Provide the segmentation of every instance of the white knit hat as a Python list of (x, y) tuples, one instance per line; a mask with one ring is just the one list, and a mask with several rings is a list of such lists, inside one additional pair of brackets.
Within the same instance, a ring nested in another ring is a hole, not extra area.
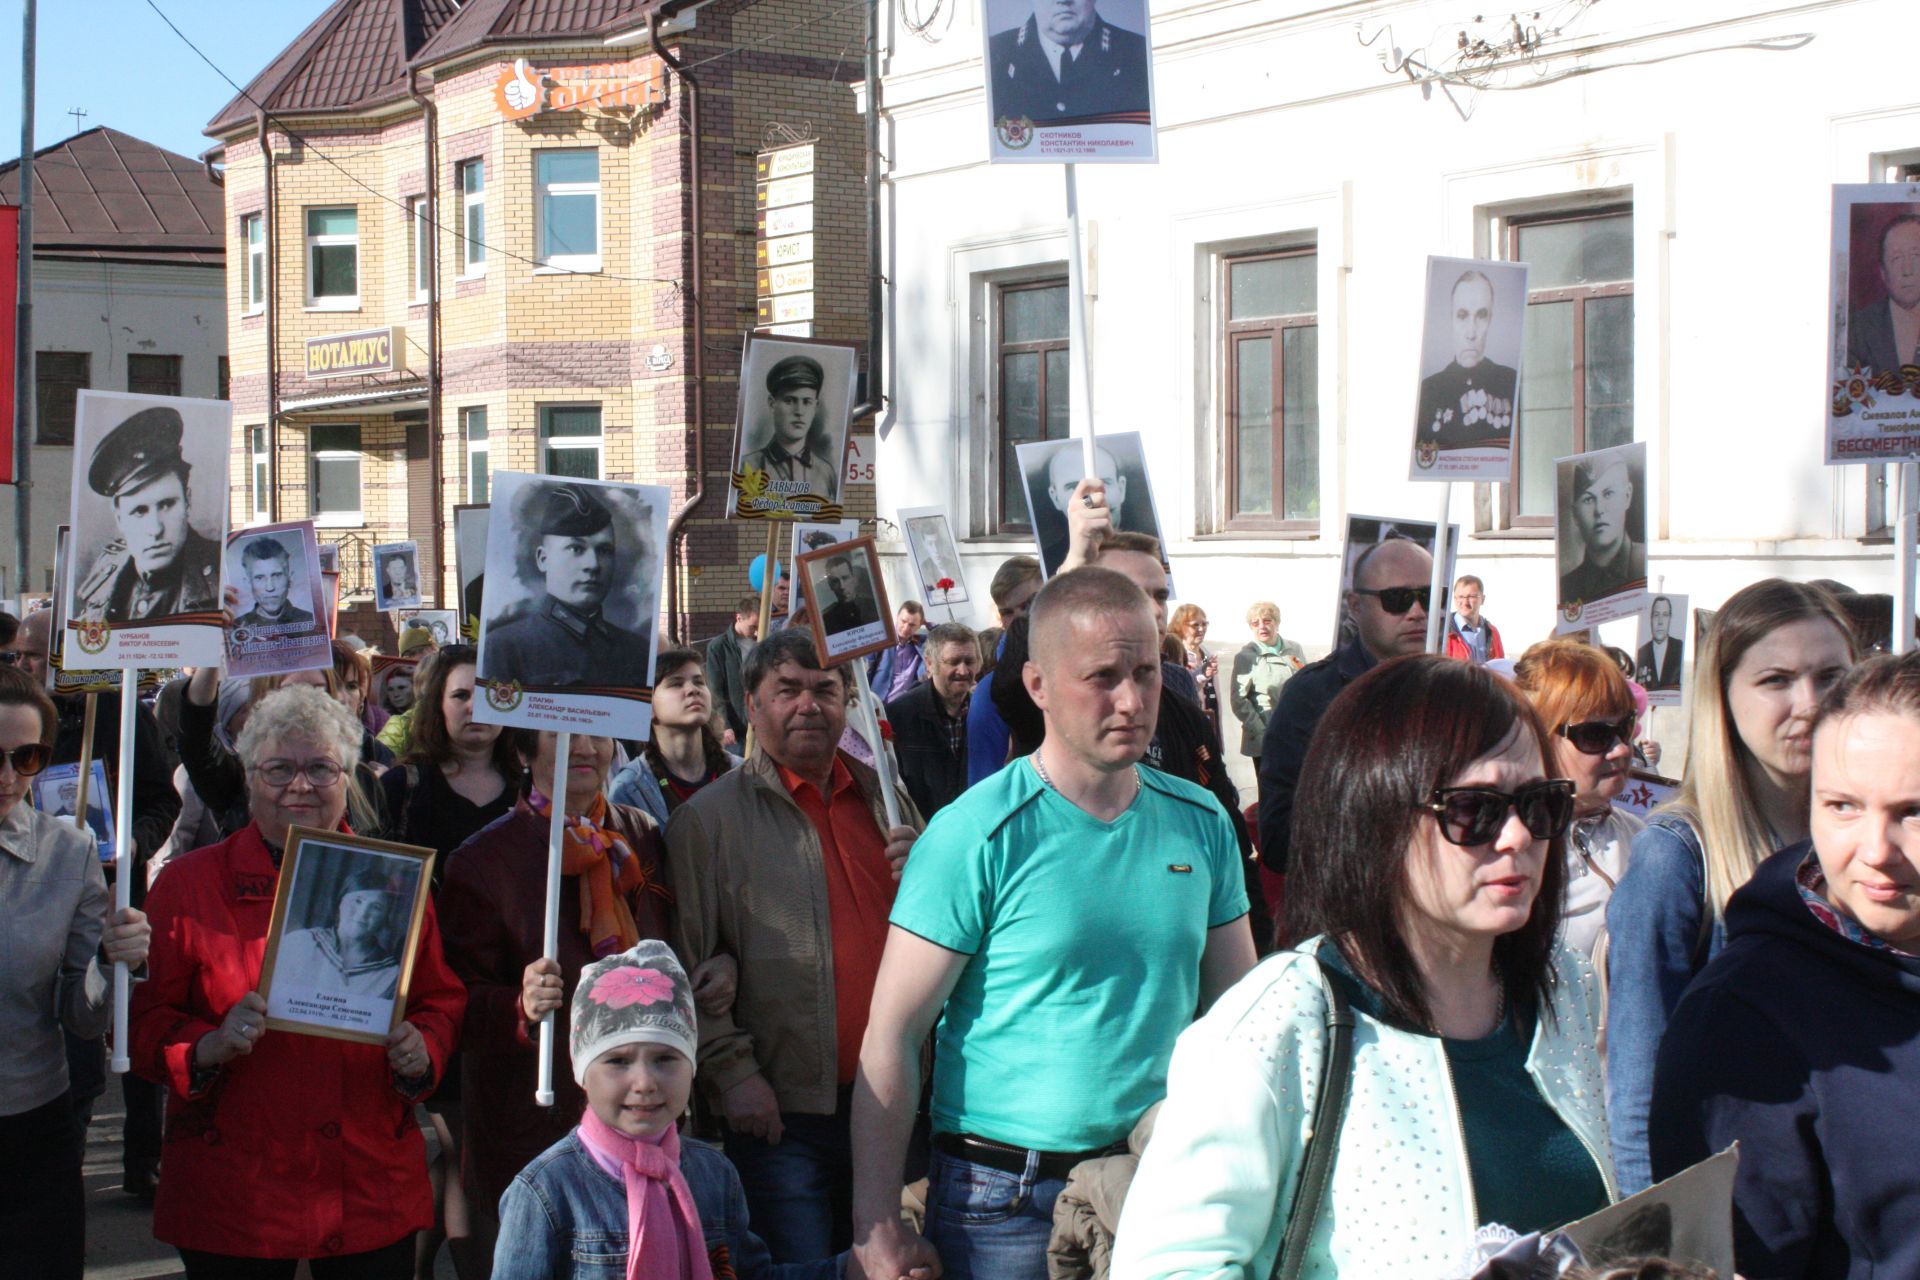
[(624, 953), (594, 961), (583, 970), (572, 1005), (570, 1050), (575, 1081), (583, 1085), (587, 1067), (608, 1049), (639, 1042), (663, 1044), (681, 1052), (691, 1062), (696, 1063), (697, 1024), (690, 980), (666, 943), (646, 938)]

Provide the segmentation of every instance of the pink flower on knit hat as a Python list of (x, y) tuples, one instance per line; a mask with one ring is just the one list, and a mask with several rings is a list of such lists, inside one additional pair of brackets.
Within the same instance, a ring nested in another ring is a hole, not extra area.
[(620, 1009), (636, 1004), (647, 1005), (673, 1001), (674, 984), (669, 976), (657, 970), (627, 967), (612, 970), (604, 975), (594, 985), (589, 997), (596, 1003)]

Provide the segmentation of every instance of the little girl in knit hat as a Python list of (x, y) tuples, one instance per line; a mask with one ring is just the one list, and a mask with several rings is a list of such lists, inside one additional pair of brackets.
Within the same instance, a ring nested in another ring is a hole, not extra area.
[(765, 1244), (750, 1230), (740, 1177), (719, 1148), (678, 1134), (677, 1123), (688, 1107), (695, 1070), (697, 1027), (692, 989), (686, 973), (664, 942), (643, 940), (630, 950), (586, 966), (573, 999), (570, 1046), (574, 1071), (589, 1103), (578, 1127), (523, 1169), (502, 1197), (492, 1280), (581, 1280), (624, 1276), (633, 1280), (840, 1280), (847, 1255), (805, 1263), (773, 1264)]

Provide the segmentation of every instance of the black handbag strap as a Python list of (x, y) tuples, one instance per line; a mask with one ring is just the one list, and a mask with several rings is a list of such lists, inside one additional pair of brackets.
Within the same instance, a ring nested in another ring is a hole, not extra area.
[(1301, 1273), (1314, 1228), (1329, 1186), (1350, 1093), (1354, 1022), (1350, 1007), (1337, 979), (1315, 958), (1328, 1000), (1326, 1015), (1327, 1045), (1320, 1088), (1315, 1103), (1311, 1128), (1305, 1145), (1303, 1166), (1272, 1275), (1273, 1280), (1297, 1280)]

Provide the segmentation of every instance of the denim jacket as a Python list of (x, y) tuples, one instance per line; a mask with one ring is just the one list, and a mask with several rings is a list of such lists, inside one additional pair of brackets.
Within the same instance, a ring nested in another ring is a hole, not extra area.
[[(526, 1166), (502, 1197), (492, 1280), (625, 1280), (628, 1252), (627, 1209), (625, 1185), (597, 1163), (581, 1145), (577, 1129)], [(845, 1256), (804, 1263), (774, 1264), (764, 1243), (750, 1230), (744, 1195), (737, 1171), (718, 1149), (697, 1139), (682, 1137), (681, 1169), (696, 1203), (714, 1275), (747, 1280), (838, 1280)]]
[(1623, 1193), (1630, 1195), (1651, 1186), (1652, 1174), (1648, 1148), (1648, 1121), (1658, 1049), (1670, 1017), (1690, 982), (1725, 945), (1725, 924), (1717, 918), (1702, 937), (1706, 911), (1704, 853), (1693, 824), (1674, 814), (1658, 815), (1634, 839), (1628, 867), (1608, 901), (1608, 1010), (1606, 1034), (1607, 1115), (1615, 1168)]

